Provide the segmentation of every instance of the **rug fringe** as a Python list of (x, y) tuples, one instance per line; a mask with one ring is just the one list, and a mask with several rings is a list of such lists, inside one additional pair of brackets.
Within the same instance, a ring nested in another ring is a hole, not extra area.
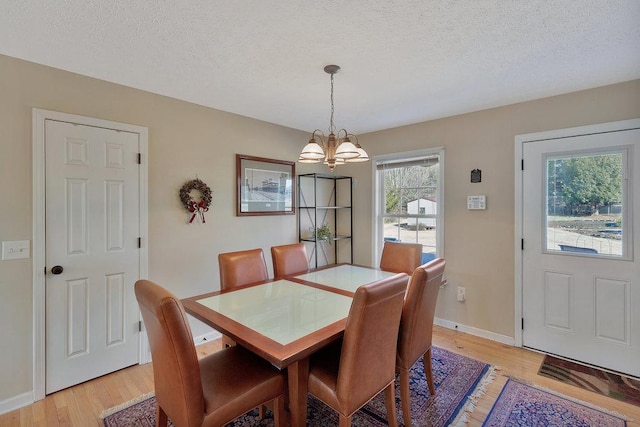
[(462, 427), (470, 422), (469, 416), (476, 408), (478, 399), (485, 395), (487, 388), (495, 379), (496, 371), (503, 369), (499, 366), (489, 366), (487, 371), (473, 392), (467, 397), (467, 401), (451, 424), (453, 427)]
[(550, 389), (536, 384), (530, 381), (524, 380), (510, 375), (506, 375), (506, 377), (512, 380), (529, 386), (536, 389), (552, 394), (556, 396), (570, 401), (578, 404), (586, 406), (590, 408), (604, 413), (613, 416), (617, 417), (627, 422), (631, 422), (633, 420), (624, 415), (612, 410), (606, 409), (577, 398), (563, 394), (555, 390)]
[(149, 392), (135, 398), (131, 400), (115, 406), (104, 410), (102, 412), (99, 416), (100, 419), (103, 419), (118, 412), (128, 408), (132, 406), (148, 399), (156, 395), (154, 392)]

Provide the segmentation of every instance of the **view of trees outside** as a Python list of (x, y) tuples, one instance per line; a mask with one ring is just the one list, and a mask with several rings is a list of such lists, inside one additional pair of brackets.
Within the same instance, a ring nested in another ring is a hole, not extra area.
[(622, 217), (623, 187), (622, 172), (623, 158), (621, 152), (573, 156), (554, 157), (547, 159), (547, 249), (611, 255), (622, 256)]
[(423, 244), (423, 253), (436, 253), (436, 228), (437, 184), (439, 165), (437, 157), (424, 160), (422, 164), (416, 163), (400, 166), (389, 165), (382, 170), (384, 186), (385, 202), (384, 223), (384, 239), (389, 240), (396, 240), (404, 242), (415, 242)]

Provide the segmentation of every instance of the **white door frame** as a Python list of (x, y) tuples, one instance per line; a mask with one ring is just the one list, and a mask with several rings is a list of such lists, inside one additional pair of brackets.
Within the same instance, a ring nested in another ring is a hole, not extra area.
[[(45, 328), (45, 251), (45, 120), (52, 120), (135, 133), (139, 135), (139, 146), (142, 159), (139, 171), (140, 231), (142, 242), (140, 253), (140, 278), (148, 277), (148, 132), (148, 128), (139, 126), (76, 115), (34, 108), (32, 114), (32, 193), (33, 271), (33, 374), (33, 401), (42, 400), (45, 396), (45, 363), (46, 359)], [(139, 346), (139, 363), (147, 363), (149, 358), (148, 344), (145, 334), (141, 332)]]
[(640, 118), (571, 128), (519, 135), (515, 137), (515, 215), (514, 252), (515, 266), (514, 270), (515, 276), (515, 346), (523, 347), (522, 316), (524, 302), (522, 298), (523, 290), (522, 270), (523, 260), (523, 252), (520, 247), (523, 236), (523, 181), (522, 177), (523, 145), (528, 142), (544, 141), (544, 140), (609, 132), (636, 129), (640, 129)]

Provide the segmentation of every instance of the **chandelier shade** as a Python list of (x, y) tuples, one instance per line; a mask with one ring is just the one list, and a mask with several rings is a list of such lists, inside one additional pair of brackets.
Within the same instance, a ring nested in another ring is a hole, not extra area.
[(358, 156), (350, 159), (349, 161), (352, 162), (365, 162), (370, 160), (369, 156), (368, 155), (364, 149), (363, 150), (361, 146), (357, 142), (355, 146), (356, 148), (357, 153), (358, 151)]
[[(357, 141), (357, 136), (349, 133), (344, 129), (340, 129), (336, 134), (333, 120), (334, 110), (333, 82), (335, 73), (339, 71), (340, 67), (336, 65), (327, 65), (323, 70), (331, 76), (331, 111), (329, 133), (326, 137), (322, 131), (318, 129), (314, 130), (309, 141), (302, 150), (298, 159), (298, 163), (319, 163), (324, 159), (324, 164), (329, 166), (332, 172), (336, 166), (352, 162), (364, 162), (370, 160), (369, 156)], [(351, 142), (351, 138), (355, 139), (356, 143)]]
[(303, 148), (299, 158), (306, 160), (318, 160), (324, 158), (325, 154), (321, 146), (313, 139)]

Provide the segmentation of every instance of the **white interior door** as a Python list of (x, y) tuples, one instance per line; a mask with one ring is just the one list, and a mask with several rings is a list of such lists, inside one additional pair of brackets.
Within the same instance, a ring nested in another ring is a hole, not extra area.
[[(139, 134), (51, 120), (45, 120), (46, 254), (46, 394), (137, 363), (139, 356), (138, 308), (133, 291), (133, 284), (140, 276), (140, 256), (139, 252), (140, 216), (138, 153), (139, 153)], [(53, 266), (62, 267), (62, 271), (54, 271)]]
[[(522, 175), (523, 193), (523, 250), (522, 273), (523, 325), (522, 337), (524, 346), (640, 377), (640, 228), (640, 130), (634, 129), (569, 137), (553, 138), (523, 143), (524, 170)], [(612, 197), (604, 194), (619, 184), (619, 194), (611, 205), (599, 206), (589, 198)], [(606, 171), (611, 172), (609, 178), (595, 177)], [(582, 202), (579, 206), (571, 202), (581, 198)]]

